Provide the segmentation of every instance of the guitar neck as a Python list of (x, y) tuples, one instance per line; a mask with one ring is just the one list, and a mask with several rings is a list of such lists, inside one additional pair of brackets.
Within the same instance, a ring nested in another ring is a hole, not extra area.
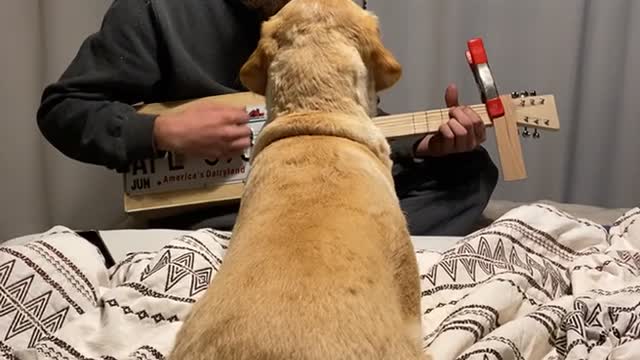
[[(387, 138), (393, 138), (414, 135), (431, 134), (439, 132), (440, 125), (447, 123), (450, 119), (450, 108), (440, 109), (425, 111), (380, 116), (373, 118), (373, 122), (378, 126)], [(468, 106), (477, 113), (487, 127), (494, 125), (493, 124), (483, 104)]]
[[(374, 123), (379, 127), (387, 138), (394, 138), (415, 135), (423, 135), (437, 133), (441, 125), (449, 121), (449, 108), (381, 116), (373, 118)], [(549, 130), (559, 130), (559, 124), (557, 112), (553, 95), (543, 95), (527, 94), (523, 97), (519, 96), (512, 100), (516, 106), (515, 120), (518, 126), (529, 126)], [(264, 97), (253, 93), (244, 92), (219, 95), (199, 99), (162, 103), (144, 104), (137, 106), (138, 112), (150, 114), (158, 114), (170, 111), (178, 111), (200, 103), (213, 103), (247, 107), (264, 106)], [(470, 106), (481, 118), (487, 128), (493, 126), (493, 122), (490, 118), (484, 104), (476, 104)]]

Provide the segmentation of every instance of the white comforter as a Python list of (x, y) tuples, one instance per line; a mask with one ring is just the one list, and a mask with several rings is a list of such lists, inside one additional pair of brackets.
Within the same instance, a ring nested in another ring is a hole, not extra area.
[[(442, 253), (418, 249), (416, 253), (421, 269), (424, 346), (437, 359), (640, 359), (640, 209), (633, 209), (618, 220), (608, 233), (599, 225), (574, 218), (547, 205), (533, 204), (512, 210), (489, 227), (471, 235)], [(223, 260), (229, 234), (205, 229), (179, 237), (155, 251), (130, 253), (112, 269), (106, 269), (99, 254), (92, 246), (64, 227), (56, 227), (27, 244), (0, 247), (0, 359), (163, 359), (171, 349), (174, 337), (191, 306), (204, 292)]]

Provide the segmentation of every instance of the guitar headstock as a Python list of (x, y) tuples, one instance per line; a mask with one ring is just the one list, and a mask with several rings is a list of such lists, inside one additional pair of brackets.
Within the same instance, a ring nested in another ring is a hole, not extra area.
[(520, 92), (515, 92), (511, 94), (511, 100), (517, 114), (517, 125), (524, 127), (522, 135), (525, 137), (529, 136), (528, 128), (535, 128), (534, 137), (539, 137), (537, 129), (550, 130), (560, 130), (559, 120), (554, 95), (537, 95), (537, 91), (522, 91)]

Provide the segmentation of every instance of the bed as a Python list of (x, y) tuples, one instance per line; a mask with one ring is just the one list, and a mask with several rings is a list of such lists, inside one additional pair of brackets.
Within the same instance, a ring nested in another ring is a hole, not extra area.
[[(639, 359), (640, 353), (640, 208), (613, 209), (606, 214), (587, 207), (579, 209), (546, 202), (528, 204), (508, 203), (490, 205), (485, 214), (486, 223), (466, 237), (417, 237), (413, 239), (420, 268), (424, 348), (438, 359)], [(13, 239), (0, 245), (0, 359), (164, 359), (172, 347), (174, 336), (193, 303), (202, 295), (223, 260), (230, 234), (209, 229), (195, 231), (147, 230), (110, 230), (99, 232), (115, 264), (108, 267), (105, 255), (76, 232), (60, 225), (45, 232)]]

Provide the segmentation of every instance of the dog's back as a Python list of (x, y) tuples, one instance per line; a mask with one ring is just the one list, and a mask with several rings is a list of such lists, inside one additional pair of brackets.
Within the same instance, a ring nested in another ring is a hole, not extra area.
[[(211, 283), (211, 290), (194, 306), (193, 313), (198, 324), (182, 334), (181, 349), (175, 349), (182, 359), (419, 359), (418, 281), (413, 250), (410, 245), (401, 213), (396, 206), (393, 191), (384, 175), (385, 169), (375, 161), (375, 155), (362, 146), (349, 140), (330, 137), (301, 137), (281, 140), (271, 145), (263, 162), (256, 162), (248, 189), (260, 190), (246, 193), (234, 236), (220, 271)], [(190, 349), (207, 350), (202, 354), (193, 353)]]
[[(399, 66), (381, 44), (375, 27), (345, 16), (350, 12), (366, 21), (372, 20), (354, 9), (351, 0), (294, 0), (264, 26), (260, 44), (242, 71), (243, 82), (252, 90), (267, 96), (269, 121), (258, 137), (253, 153), (252, 164), (230, 245), (219, 273), (214, 277), (207, 292), (196, 304), (177, 337), (172, 359), (309, 359), (422, 359), (418, 273), (415, 255), (394, 188), (388, 142), (368, 118), (375, 107), (375, 91), (389, 86), (399, 78)], [(325, 34), (336, 39), (320, 37), (308, 23), (295, 23), (310, 16), (306, 11), (318, 13), (318, 32), (336, 26)], [(340, 21), (356, 27), (346, 32), (340, 32)], [(318, 41), (327, 47), (318, 59)]]

